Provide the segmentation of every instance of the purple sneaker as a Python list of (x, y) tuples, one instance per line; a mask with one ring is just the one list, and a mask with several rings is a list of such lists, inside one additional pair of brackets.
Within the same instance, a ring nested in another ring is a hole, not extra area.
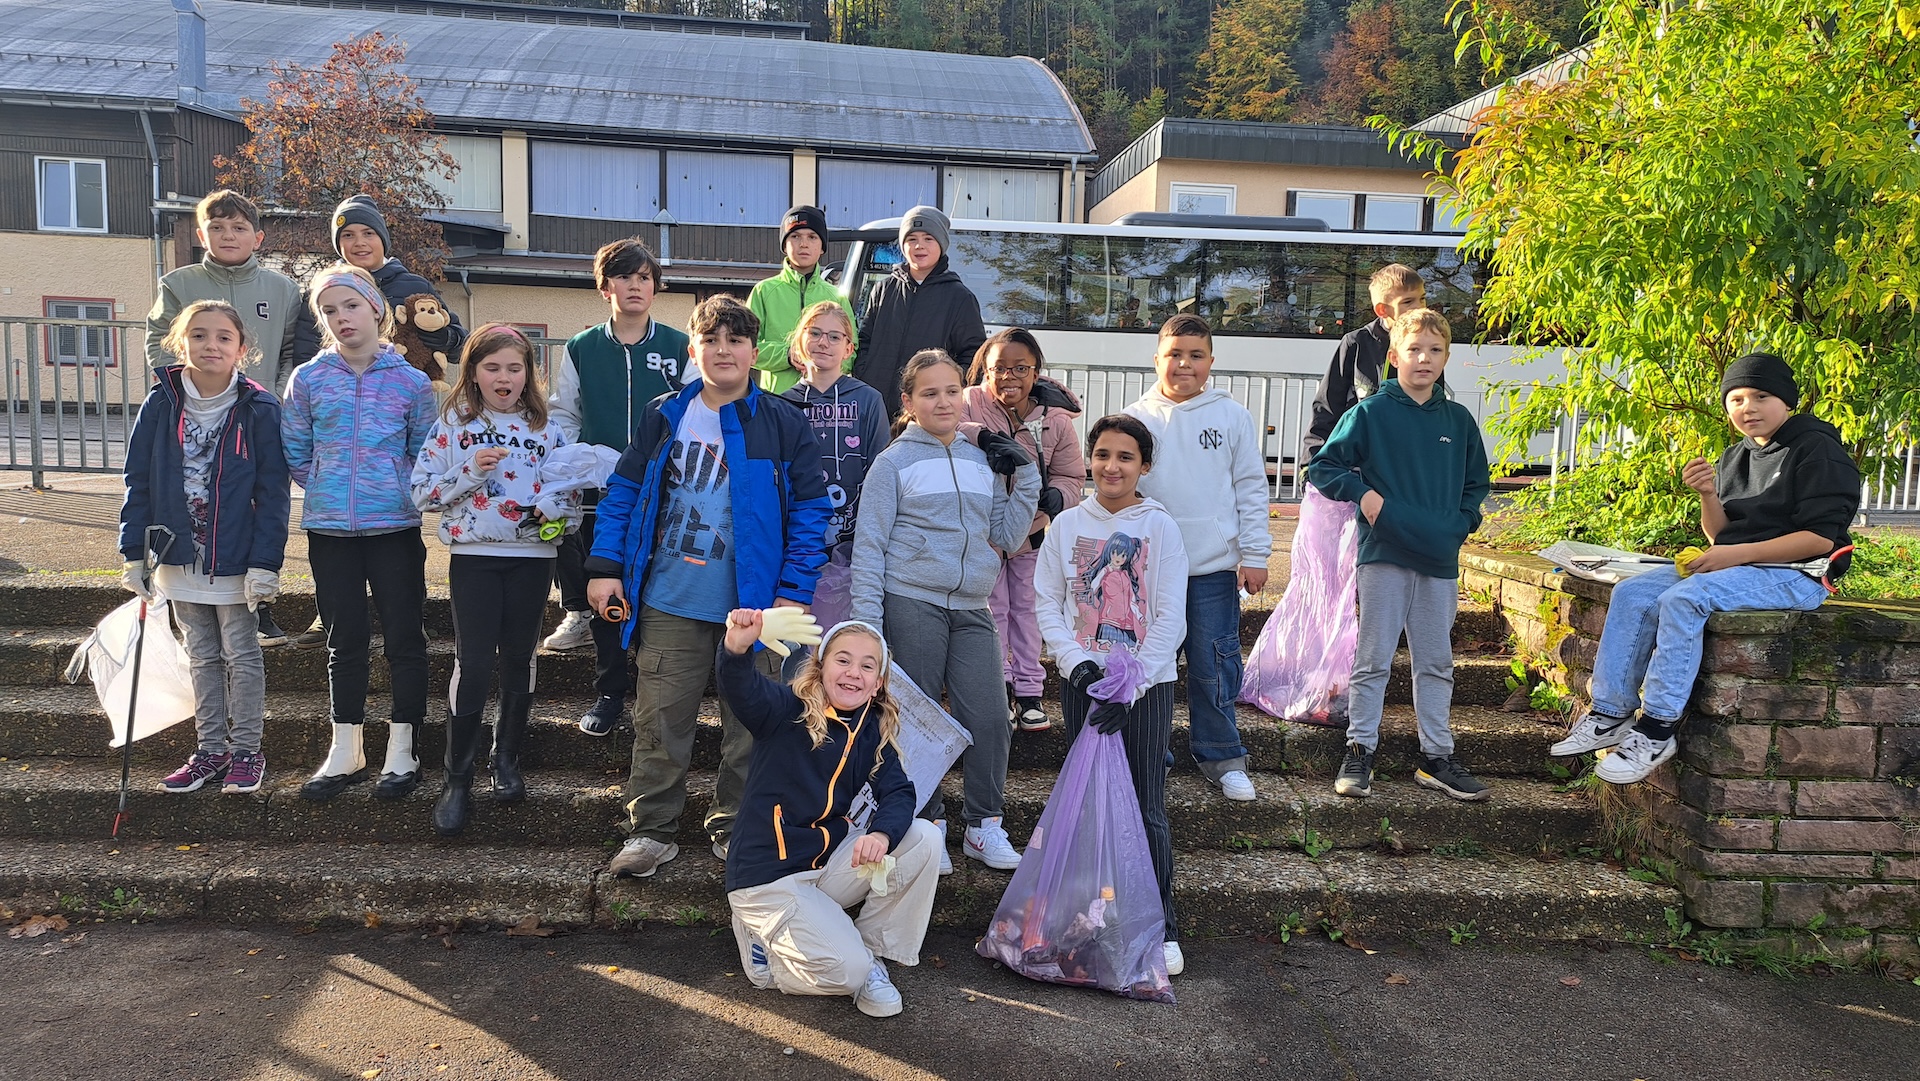
[(219, 779), (228, 772), (233, 756), (224, 752), (211, 754), (196, 750), (184, 765), (162, 780), (161, 787), (167, 791), (177, 793), (190, 793), (198, 790), (209, 781)]
[(243, 794), (256, 792), (263, 784), (266, 771), (266, 761), (262, 752), (241, 752), (233, 755), (222, 789), (225, 794)]

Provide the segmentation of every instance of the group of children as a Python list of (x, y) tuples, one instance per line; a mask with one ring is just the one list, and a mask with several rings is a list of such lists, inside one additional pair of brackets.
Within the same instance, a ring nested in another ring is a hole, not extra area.
[[(861, 327), (820, 275), (825, 216), (798, 206), (782, 220), (783, 270), (744, 303), (721, 294), (699, 304), (685, 335), (651, 318), (661, 265), (638, 239), (606, 245), (594, 261), (610, 320), (570, 338), (547, 393), (531, 341), (513, 326), (492, 322), (465, 336), (448, 393), (392, 346), (385, 229), (370, 201), (343, 202), (333, 221), (342, 263), (316, 274), (305, 293), (322, 344), (297, 367), (298, 292), (252, 261), (262, 235), (250, 203), (220, 192), (200, 206), (208, 263), (169, 276), (153, 315), (160, 366), (130, 443), (121, 543), (128, 588), (171, 598), (191, 656), (199, 746), (163, 787), (253, 792), (263, 784), (264, 606), (278, 595), (292, 481), (298, 482), (328, 660), (332, 744), (300, 794), (322, 801), (365, 779), (370, 596), (384, 632), (393, 706), (375, 796), (401, 799), (420, 783), (415, 733), (427, 715), (423, 511), (439, 511), (457, 637), (443, 778), (431, 821), (448, 837), (467, 827), (491, 679), (501, 678), (490, 748), (493, 801), (525, 798), (518, 760), (531, 709), (539, 628), (552, 584), (569, 612), (549, 646), (595, 645), (597, 701), (578, 727), (605, 737), (631, 717), (635, 735), (615, 874), (646, 877), (675, 857), (700, 701), (710, 674), (720, 689), (723, 736), (716, 790), (703, 828), (726, 872), (743, 964), (753, 984), (797, 993), (849, 995), (876, 1017), (900, 1011), (883, 959), (916, 964), (938, 875), (950, 872), (944, 799), (919, 800), (899, 761), (892, 666), (950, 711), (973, 738), (963, 757), (962, 853), (995, 870), (1021, 863), (1002, 818), (1011, 732), (1051, 726), (1041, 700), (1043, 647), (1062, 675), (1065, 724), (1122, 734), (1160, 891), (1169, 973), (1181, 972), (1165, 797), (1177, 659), (1185, 654), (1194, 760), (1228, 799), (1256, 799), (1233, 712), (1241, 681), (1240, 600), (1265, 588), (1270, 547), (1263, 444), (1247, 410), (1211, 384), (1212, 330), (1198, 316), (1176, 315), (1159, 331), (1152, 390), (1075, 438), (1076, 398), (1044, 373), (1040, 342), (1023, 329), (981, 334), (977, 302), (946, 266), (947, 219), (916, 207), (899, 229), (905, 262), (876, 289)], [(1386, 680), (1403, 631), (1412, 654), (1424, 784), (1460, 799), (1485, 799), (1488, 789), (1452, 757), (1450, 643), (1461, 542), (1478, 527), (1489, 474), (1478, 425), (1444, 390), (1451, 331), (1407, 269), (1390, 267), (1374, 278), (1376, 323), (1344, 340), (1317, 411), (1310, 482), (1361, 509), (1360, 636), (1341, 795), (1368, 795)], [(1847, 458), (1821, 422), (1787, 417), (1797, 395), (1783, 361), (1748, 358), (1728, 369), (1725, 402), (1745, 440), (1714, 468), (1690, 462), (1708, 536), (1730, 539), (1693, 564), (1697, 573), (1820, 554), (1845, 541)], [(1708, 609), (1817, 605), (1798, 573), (1751, 566), (1741, 575), (1645, 576), (1616, 594), (1591, 711), (1555, 754), (1620, 745), (1603, 777), (1636, 780), (1669, 756)], [(761, 646), (837, 572), (848, 610), (803, 664)], [(588, 447), (619, 454), (603, 491), (556, 484), (550, 463)], [(1118, 649), (1147, 676), (1130, 696), (1095, 696)], [(847, 821), (854, 795), (870, 785), (875, 806), (863, 830)], [(179, 540), (153, 564), (143, 537), (157, 523)], [(1643, 673), (1648, 687), (1640, 726), (1627, 728)]]

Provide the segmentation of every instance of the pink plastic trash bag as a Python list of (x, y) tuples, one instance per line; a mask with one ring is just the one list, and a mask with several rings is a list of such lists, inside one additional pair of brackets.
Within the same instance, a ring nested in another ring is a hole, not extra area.
[(822, 628), (830, 628), (851, 617), (851, 570), (847, 563), (831, 559), (821, 569), (816, 584), (813, 604), (810, 609)]
[(1305, 491), (1291, 554), (1291, 576), (1286, 591), (1257, 638), (1247, 662), (1239, 699), (1275, 717), (1331, 726), (1346, 725), (1347, 694), (1355, 658), (1357, 633), (1356, 584), (1358, 505), (1331, 500), (1309, 485)]
[(1173, 1003), (1164, 956), (1164, 913), (1120, 733), (1102, 734), (1087, 725), (1071, 747), (1044, 811), (977, 952), (1033, 980), (1107, 989), (1130, 998)]
[(1133, 652), (1124, 646), (1116, 645), (1109, 652), (1102, 677), (1087, 688), (1087, 696), (1100, 702), (1133, 704), (1150, 684), (1148, 674)]

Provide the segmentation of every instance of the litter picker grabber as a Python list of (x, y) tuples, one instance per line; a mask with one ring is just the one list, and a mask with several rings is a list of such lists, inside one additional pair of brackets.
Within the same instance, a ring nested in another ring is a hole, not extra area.
[(167, 526), (155, 524), (147, 527), (144, 534), (143, 559), (147, 595), (141, 597), (136, 626), (125, 737), (122, 747), (122, 763), (118, 807), (113, 823), (111, 836), (115, 838), (122, 823), (128, 819), (128, 804), (132, 747), (137, 713), (141, 662), (145, 641), (147, 618), (154, 571), (177, 537)]

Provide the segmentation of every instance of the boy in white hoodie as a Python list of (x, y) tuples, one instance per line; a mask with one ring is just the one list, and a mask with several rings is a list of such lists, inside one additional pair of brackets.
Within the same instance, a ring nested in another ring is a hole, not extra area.
[[(1164, 915), (1166, 964), (1171, 976), (1184, 968), (1172, 897), (1172, 852), (1164, 791), (1178, 647), (1186, 632), (1188, 565), (1180, 528), (1159, 503), (1140, 496), (1138, 488), (1154, 462), (1156, 441), (1140, 419), (1115, 414), (1094, 422), (1086, 439), (1096, 496), (1061, 512), (1040, 547), (1035, 570), (1036, 617), (1044, 642), (1066, 679), (1061, 701), (1071, 739), (1087, 723), (1102, 732), (1121, 732), (1158, 885)], [(1117, 649), (1132, 652), (1146, 678), (1128, 701), (1104, 701), (1089, 696)]]
[(1140, 477), (1140, 494), (1161, 504), (1179, 525), (1188, 559), (1185, 653), (1187, 658), (1191, 748), (1200, 771), (1232, 800), (1253, 801), (1257, 793), (1247, 773), (1248, 759), (1237, 729), (1235, 706), (1242, 682), (1239, 593), (1258, 594), (1266, 585), (1271, 548), (1266, 471), (1260, 438), (1248, 409), (1208, 383), (1213, 361), (1210, 324), (1198, 316), (1179, 313), (1161, 327), (1155, 359), (1158, 383), (1124, 412), (1144, 421), (1156, 441), (1159, 468)]

